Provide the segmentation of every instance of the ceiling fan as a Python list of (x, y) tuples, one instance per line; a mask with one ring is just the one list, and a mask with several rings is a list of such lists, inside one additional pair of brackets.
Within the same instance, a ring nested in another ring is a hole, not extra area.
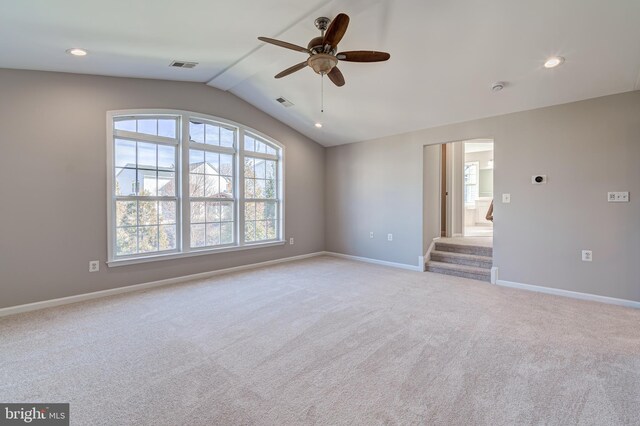
[(390, 57), (389, 53), (374, 51), (349, 51), (336, 53), (338, 46), (346, 31), (350, 20), (348, 15), (340, 12), (333, 21), (325, 17), (320, 17), (315, 20), (315, 25), (321, 32), (321, 36), (312, 39), (306, 48), (298, 45), (266, 37), (257, 37), (261, 41), (293, 50), (309, 54), (309, 58), (301, 63), (292, 66), (275, 75), (277, 79), (291, 74), (308, 66), (321, 75), (327, 75), (336, 86), (343, 86), (345, 82), (343, 75), (336, 65), (339, 61), (356, 62), (379, 62), (388, 60)]

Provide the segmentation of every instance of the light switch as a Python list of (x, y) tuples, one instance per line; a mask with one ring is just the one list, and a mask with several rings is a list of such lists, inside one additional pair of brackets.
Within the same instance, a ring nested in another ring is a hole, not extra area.
[(506, 204), (509, 203), (510, 203), (510, 194), (508, 193), (503, 193), (502, 196), (502, 203)]

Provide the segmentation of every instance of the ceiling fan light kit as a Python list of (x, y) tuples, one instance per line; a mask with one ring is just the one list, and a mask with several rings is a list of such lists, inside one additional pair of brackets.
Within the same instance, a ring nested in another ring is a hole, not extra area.
[(357, 62), (379, 62), (388, 60), (390, 56), (387, 52), (361, 51), (338, 52), (338, 45), (346, 32), (350, 19), (345, 13), (339, 13), (332, 22), (328, 17), (320, 17), (315, 20), (315, 25), (321, 32), (321, 36), (313, 38), (308, 44), (306, 48), (301, 46), (279, 40), (263, 37), (258, 37), (260, 41), (308, 54), (309, 58), (305, 61), (288, 68), (277, 74), (274, 78), (282, 78), (308, 66), (322, 76), (327, 75), (334, 84), (339, 87), (343, 86), (345, 82), (343, 75), (337, 67), (338, 61)]
[(329, 54), (319, 53), (313, 55), (308, 58), (307, 63), (314, 71), (318, 74), (324, 75), (329, 73), (337, 64), (339, 60), (334, 56)]

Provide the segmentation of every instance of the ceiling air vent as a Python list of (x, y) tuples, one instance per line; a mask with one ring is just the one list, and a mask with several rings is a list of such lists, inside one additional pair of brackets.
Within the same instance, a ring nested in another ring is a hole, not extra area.
[(177, 61), (174, 60), (170, 65), (171, 67), (184, 68), (192, 69), (193, 68), (198, 64), (197, 62)]
[(275, 100), (277, 101), (285, 107), (288, 107), (286, 108), (293, 106), (293, 103), (283, 97), (280, 97)]

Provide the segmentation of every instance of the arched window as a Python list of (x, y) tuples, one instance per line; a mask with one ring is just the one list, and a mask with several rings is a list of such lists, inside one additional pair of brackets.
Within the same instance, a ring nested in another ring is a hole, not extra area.
[(215, 117), (190, 112), (161, 110), (137, 111), (113, 111), (108, 113), (109, 229), (109, 264), (114, 265), (263, 246), (283, 243), (283, 167), (284, 147), (277, 142), (245, 126)]

